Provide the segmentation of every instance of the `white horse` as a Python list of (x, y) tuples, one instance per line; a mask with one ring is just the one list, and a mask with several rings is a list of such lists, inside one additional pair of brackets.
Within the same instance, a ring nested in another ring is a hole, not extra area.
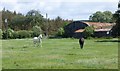
[(42, 35), (41, 33), (38, 37), (34, 37), (33, 40), (34, 45), (37, 46), (35, 45), (39, 46), (40, 44), (42, 48)]

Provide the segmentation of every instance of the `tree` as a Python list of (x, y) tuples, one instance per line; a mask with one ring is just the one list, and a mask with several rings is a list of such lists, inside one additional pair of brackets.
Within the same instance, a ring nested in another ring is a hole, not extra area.
[(35, 26), (36, 25), (41, 26), (43, 24), (43, 20), (44, 20), (42, 15), (41, 15), (39, 11), (34, 10), (30, 10), (26, 15), (27, 19), (26, 21), (28, 21), (32, 24), (31, 25)]
[(105, 18), (105, 22), (113, 22), (112, 17), (113, 19), (113, 16), (112, 12), (108, 11), (104, 11), (103, 13)]
[(102, 17), (104, 16), (101, 11), (97, 11), (97, 12), (93, 14), (90, 16), (90, 20), (95, 22), (99, 22), (104, 19)]
[(118, 9), (113, 16), (114, 16), (115, 22), (116, 20), (116, 24), (117, 25), (113, 26), (112, 31), (113, 36), (116, 36), (114, 37), (119, 36), (120, 36), (120, 30), (119, 32), (120, 26), (120, 0), (118, 3)]
[(11, 23), (10, 25), (9, 23), (10, 28), (14, 29), (15, 30), (27, 30), (27, 26), (28, 27), (30, 26), (28, 24), (30, 23), (26, 23), (26, 17), (25, 17), (21, 15), (17, 15), (13, 17)]
[(63, 21), (61, 17), (59, 17), (59, 16), (55, 18), (55, 24), (56, 28), (58, 28), (62, 27), (63, 22), (61, 21)]
[(5, 30), (6, 26), (5, 19), (7, 19), (8, 27), (10, 24), (12, 23), (10, 23), (12, 19), (15, 15), (14, 13), (8, 10), (5, 10), (5, 7), (2, 11), (2, 22), (3, 20), (2, 26), (2, 30)]
[(64, 20), (60, 17), (59, 16), (54, 19), (44, 19), (46, 20), (43, 25), (42, 28), (44, 32), (44, 34), (49, 35), (56, 35), (58, 33), (55, 33), (59, 31), (58, 30), (64, 26)]
[[(16, 14), (15, 10), (13, 13), (14, 15), (8, 23), (9, 23), (9, 27), (15, 30), (31, 30), (32, 27), (36, 25), (41, 26), (43, 23), (43, 17), (40, 13), (40, 12), (35, 10), (31, 10), (25, 15), (27, 16), (25, 16), (20, 13)], [(6, 15), (4, 17), (7, 15), (3, 14), (4, 15)], [(6, 11), (5, 10), (5, 12), (6, 12)]]
[(97, 13), (92, 14), (89, 18), (90, 21), (97, 22), (113, 22), (112, 18), (113, 16), (111, 12), (109, 11), (105, 11), (103, 12), (99, 11), (95, 12)]
[(41, 27), (37, 26), (33, 26), (33, 30), (32, 28), (33, 32), (33, 34), (35, 37), (41, 35), (39, 34), (43, 34), (42, 33)]
[(86, 27), (85, 28), (85, 29), (83, 33), (84, 33), (86, 39), (87, 38), (92, 37), (94, 34), (94, 27), (92, 26), (88, 26)]

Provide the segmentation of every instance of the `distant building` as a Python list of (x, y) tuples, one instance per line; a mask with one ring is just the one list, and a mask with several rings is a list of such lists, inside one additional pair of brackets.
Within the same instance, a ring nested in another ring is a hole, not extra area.
[(83, 22), (79, 21), (75, 21), (71, 23), (66, 26), (65, 25), (65, 30), (66, 36), (71, 37), (77, 38), (84, 37), (83, 30), (84, 32), (85, 27), (89, 26), (93, 26), (95, 29), (94, 36), (97, 37), (104, 37), (111, 36), (111, 28), (112, 28), (114, 24), (109, 23), (105, 23), (93, 22)]
[[(66, 34), (66, 37), (76, 37), (76, 32), (74, 31), (81, 30), (81, 29), (84, 29), (85, 27), (89, 26), (85, 23), (80, 21), (74, 21), (74, 22), (72, 22), (65, 26), (64, 29), (65, 29), (65, 34)], [(80, 32), (79, 34), (81, 34), (81, 35), (79, 35), (79, 36), (82, 36), (82, 33)], [(78, 36), (78, 35), (77, 36)]]

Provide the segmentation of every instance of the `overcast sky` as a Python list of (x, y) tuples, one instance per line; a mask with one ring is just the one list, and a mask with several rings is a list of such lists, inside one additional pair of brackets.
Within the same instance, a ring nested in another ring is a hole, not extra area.
[(89, 16), (97, 11), (105, 11), (107, 10), (112, 12), (113, 13), (117, 10), (118, 2), (120, 0), (0, 0), (0, 10), (1, 10), (5, 7), (7, 10), (19, 12), (24, 14), (24, 15), (29, 11), (33, 9), (35, 10), (39, 10), (44, 17), (47, 12), (48, 16), (48, 17), (52, 19), (57, 17), (58, 16), (59, 16), (65, 19), (81, 20), (85, 20), (89, 19)]

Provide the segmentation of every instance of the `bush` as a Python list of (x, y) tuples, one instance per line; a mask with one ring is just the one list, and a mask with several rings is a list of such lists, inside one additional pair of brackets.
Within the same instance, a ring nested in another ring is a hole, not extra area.
[(7, 33), (8, 32), (4, 31), (3, 32), (2, 38), (5, 39), (7, 38)]
[(9, 28), (6, 32), (6, 29), (3, 33), (3, 39), (12, 38), (13, 38), (13, 36), (14, 30), (13, 30)]
[(42, 32), (41, 28), (38, 26), (33, 26), (32, 30), (33, 32), (33, 36), (36, 37), (34, 36), (39, 36)]
[(13, 33), (13, 35), (14, 39), (18, 38), (22, 39), (20, 38), (26, 38), (33, 37), (33, 31), (21, 30), (19, 31), (17, 31)]
[(14, 30), (13, 30), (9, 28), (8, 31), (8, 38), (13, 38), (13, 36)]
[(33, 31), (28, 31), (30, 35), (30, 37), (34, 37)]
[(30, 36), (29, 32), (25, 30), (21, 30), (17, 32), (16, 35), (17, 37), (18, 35), (18, 38), (21, 38), (19, 39), (24, 38), (29, 38)]
[(2, 39), (2, 30), (0, 28), (0, 39)]
[(84, 33), (85, 37), (85, 38), (89, 38), (93, 36), (94, 34), (94, 27), (93, 26), (89, 26), (87, 27), (86, 27), (83, 33)]
[(19, 35), (17, 31), (14, 31), (13, 36), (14, 39), (19, 38)]
[(57, 36), (59, 36), (63, 37), (64, 35), (64, 29), (63, 28), (59, 28), (57, 34)]

